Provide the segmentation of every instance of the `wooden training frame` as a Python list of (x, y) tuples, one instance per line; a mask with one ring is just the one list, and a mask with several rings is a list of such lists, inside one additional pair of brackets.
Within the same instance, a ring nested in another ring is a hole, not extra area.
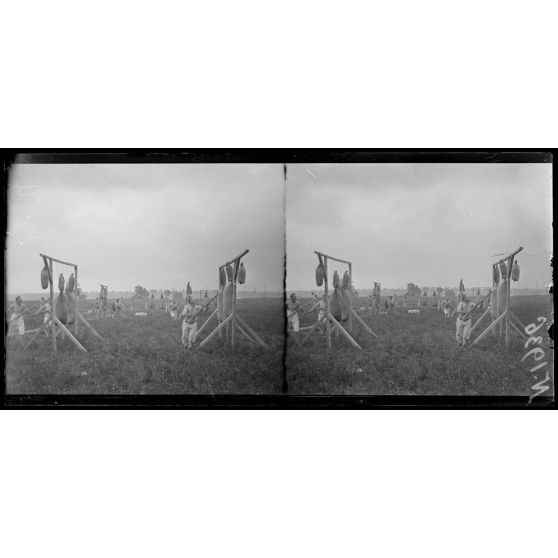
[[(352, 262), (333, 257), (323, 253), (316, 251), (315, 252), (324, 271), (324, 284), (326, 304), (325, 314), (327, 347), (330, 352), (332, 348), (331, 337), (332, 324), (356, 349), (362, 349), (358, 343), (354, 339), (349, 332), (352, 332), (353, 316), (368, 333), (377, 338), (377, 336), (352, 307), (349, 316), (348, 331), (333, 317), (330, 311), (328, 271), (327, 263), (330, 259), (342, 263), (347, 264), (349, 269), (349, 289), (352, 284)], [(300, 345), (301, 347), (304, 343), (319, 326), (321, 322), (317, 322), (301, 341)]]
[[(493, 268), (507, 261), (508, 271), (507, 275), (508, 281), (505, 296), (505, 309), (503, 313), (493, 320), (491, 324), (473, 341), (472, 345), (478, 344), (490, 331), (495, 332), (495, 326), (500, 324), (500, 336), (502, 336), (502, 324), (505, 324), (505, 338), (506, 348), (509, 344), (510, 326), (525, 339), (527, 336), (524, 331), (525, 327), (519, 319), (511, 310), (511, 306), (510, 302), (511, 297), (510, 293), (512, 268), (515, 257), (519, 252), (523, 250), (522, 246), (504, 258), (493, 264)], [(471, 334), (479, 324), (491, 311), (490, 305), (473, 326), (471, 330)], [(492, 293), (493, 289), (498, 287), (493, 287), (488, 296)]]
[[(255, 342), (267, 349), (268, 345), (256, 334), (239, 314), (237, 308), (237, 280), (241, 259), (250, 251), (247, 249), (231, 260), (218, 267), (219, 280), (218, 285), (218, 294), (223, 288), (220, 283), (221, 271), (229, 265), (233, 265), (232, 294), (232, 305), (231, 312), (223, 321), (219, 320), (218, 309), (214, 310), (197, 332), (193, 342), (195, 342), (198, 337), (207, 327), (213, 317), (217, 317), (218, 324), (199, 344), (194, 347), (194, 351), (202, 347), (218, 334), (222, 340), (223, 329), (226, 334), (226, 342), (230, 342), (231, 347), (235, 348), (237, 339), (235, 333), (239, 332), (251, 342)], [(213, 299), (212, 299), (203, 306), (207, 306)]]
[[(56, 317), (54, 299), (54, 291), (53, 262), (57, 262), (74, 268), (75, 288), (77, 294), (78, 278), (78, 268), (77, 264), (66, 262), (43, 254), (39, 254), (47, 268), (49, 276), (50, 314), (50, 319), (37, 330), (25, 347), (26, 350), (41, 333), (50, 327), (52, 335), (52, 347), (53, 351), (57, 351), (57, 345), (56, 338), (60, 331), (64, 332), (76, 346), (80, 351), (87, 352), (86, 350), (76, 338), (78, 331), (78, 318), (82, 321), (87, 328), (97, 337), (102, 340), (103, 339), (80, 313), (77, 306), (77, 295), (76, 296), (76, 319), (74, 323), (74, 334), (72, 334), (66, 326)], [(57, 331), (56, 326), (58, 325), (60, 329)]]

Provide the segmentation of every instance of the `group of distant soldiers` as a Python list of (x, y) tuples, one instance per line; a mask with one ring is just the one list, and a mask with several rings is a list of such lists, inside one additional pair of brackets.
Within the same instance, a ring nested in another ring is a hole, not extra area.
[[(299, 319), (301, 314), (310, 313), (317, 311), (316, 328), (319, 333), (323, 335), (326, 315), (326, 295), (319, 296), (312, 292), (312, 302), (304, 305), (299, 301), (295, 293), (291, 293), (287, 302), (287, 321), (295, 335), (295, 340), (298, 344), (297, 335), (301, 328)], [(438, 308), (443, 311), (446, 319), (457, 314), (456, 325), (456, 339), (460, 346), (465, 347), (469, 341), (472, 324), (471, 314), (477, 305), (468, 298), (463, 289), (459, 295), (459, 302), (455, 308), (449, 299), (439, 299)], [(362, 308), (372, 314), (382, 314), (389, 316), (398, 306), (397, 295), (389, 295), (381, 305), (379, 284), (375, 283), (372, 293), (367, 300), (367, 307)]]

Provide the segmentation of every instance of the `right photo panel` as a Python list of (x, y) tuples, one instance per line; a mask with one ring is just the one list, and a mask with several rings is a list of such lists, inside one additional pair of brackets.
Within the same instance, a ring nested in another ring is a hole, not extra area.
[(552, 286), (552, 163), (401, 163), (341, 164), (288, 164), (286, 171), (286, 285), (287, 338), (286, 365), (290, 395), (385, 395), (522, 396), (554, 396), (553, 343), (548, 332), (553, 321)]

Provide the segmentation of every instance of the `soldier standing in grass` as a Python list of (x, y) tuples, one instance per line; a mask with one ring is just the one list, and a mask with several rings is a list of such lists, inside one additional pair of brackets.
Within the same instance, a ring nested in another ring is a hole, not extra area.
[(23, 343), (22, 338), (25, 334), (25, 328), (24, 319), (23, 315), (29, 311), (26, 305), (22, 301), (21, 297), (17, 296), (14, 303), (9, 307), (10, 313), (11, 311), (9, 326), (8, 336), (15, 336), (16, 329), (21, 343)]
[[(321, 324), (325, 319), (326, 305), (325, 298), (325, 294), (322, 295), (321, 298), (314, 294), (315, 300), (314, 298), (314, 303), (311, 308), (308, 312), (311, 312), (318, 308), (317, 324)], [(318, 331), (323, 335), (323, 330), (321, 325), (318, 325)]]
[(178, 306), (177, 304), (174, 300), (169, 306), (169, 311), (171, 318), (172, 321), (176, 321), (178, 317)]
[(290, 294), (290, 299), (287, 303), (287, 317), (288, 321), (292, 326), (295, 335), (294, 339), (298, 345), (298, 340), (296, 335), (299, 330), (299, 314), (302, 310), (302, 304), (298, 301), (295, 293)]
[[(49, 322), (51, 318), (51, 315), (50, 300), (45, 300), (43, 296), (41, 299), (41, 305), (38, 312), (44, 315), (43, 322), (44, 326), (45, 325)], [(49, 333), (47, 329), (45, 329), (44, 334), (44, 335), (48, 337)]]
[(471, 312), (475, 305), (469, 300), (465, 294), (463, 294), (462, 298), (457, 307), (456, 312), (458, 315), (456, 322), (456, 339), (460, 346), (465, 347), (469, 339), (471, 330)]
[(182, 343), (190, 350), (195, 339), (198, 327), (197, 322), (197, 315), (201, 309), (201, 306), (192, 304), (190, 295), (181, 315), (184, 319), (182, 325)]

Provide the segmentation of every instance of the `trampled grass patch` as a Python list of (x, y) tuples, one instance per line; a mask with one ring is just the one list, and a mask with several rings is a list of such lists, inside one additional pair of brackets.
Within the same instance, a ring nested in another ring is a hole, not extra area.
[[(363, 315), (364, 320), (379, 337), (373, 338), (354, 322), (354, 337), (362, 347), (362, 351), (355, 349), (341, 336), (332, 336), (333, 351), (328, 355), (325, 335), (314, 333), (302, 347), (298, 347), (292, 338), (288, 339), (286, 360), (289, 382), (289, 393), (297, 394), (390, 395), (529, 395), (535, 379), (529, 368), (533, 366), (532, 361), (520, 362), (526, 351), (521, 338), (514, 332), (508, 350), (502, 338), (489, 336), (476, 346), (460, 347), (455, 340), (455, 317), (445, 321), (443, 313), (432, 306), (421, 308), (420, 314), (410, 314), (401, 307), (391, 315)], [(512, 309), (525, 325), (536, 321), (537, 316), (550, 317), (550, 304), (547, 296), (512, 297)], [(317, 319), (316, 312), (301, 316), (301, 327), (309, 326)], [(549, 363), (553, 367), (553, 350), (549, 348), (549, 340), (545, 337), (543, 348), (546, 352)], [(473, 333), (474, 337), (491, 323), (486, 317), (482, 325)], [(353, 301), (353, 307), (365, 306), (364, 300)], [(480, 310), (473, 313), (473, 324), (481, 314)], [(553, 393), (555, 388), (551, 385), (548, 393)]]
[[(187, 351), (181, 343), (181, 322), (171, 322), (170, 316), (157, 306), (147, 309), (148, 315), (142, 318), (127, 310), (122, 316), (91, 319), (91, 324), (105, 340), (101, 341), (80, 324), (78, 339), (89, 352), (81, 353), (68, 338), (58, 342), (58, 352), (52, 353), (50, 339), (41, 335), (24, 353), (13, 338), (8, 341), (6, 368), (7, 392), (15, 394), (268, 394), (281, 394), (284, 341), (284, 315), (282, 299), (239, 299), (238, 310), (246, 321), (264, 340), (271, 348), (267, 351), (251, 345), (242, 338), (238, 338), (238, 346), (234, 352), (215, 337), (207, 346), (195, 352)], [(41, 318), (26, 318), (26, 329), (33, 329), (40, 326)], [(80, 301), (80, 310), (84, 311), (92, 307), (92, 301)], [(200, 315), (199, 326), (208, 317), (207, 313)]]

